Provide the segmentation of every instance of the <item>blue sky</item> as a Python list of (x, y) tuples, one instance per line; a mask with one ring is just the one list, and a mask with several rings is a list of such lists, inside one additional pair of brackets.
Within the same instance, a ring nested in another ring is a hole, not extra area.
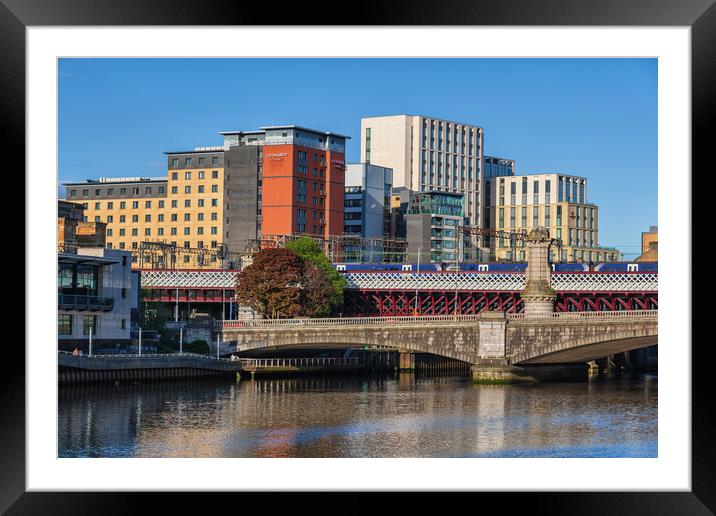
[(258, 128), (265, 125), (294, 124), (350, 135), (346, 158), (352, 163), (360, 159), (360, 117), (403, 113), (420, 114), (479, 125), (485, 129), (485, 154), (515, 159), (518, 174), (560, 172), (588, 177), (588, 200), (600, 205), (600, 245), (618, 246), (628, 259), (639, 254), (640, 234), (657, 223), (657, 59), (61, 59), (59, 65), (59, 182), (109, 176), (166, 176), (165, 152), (223, 143), (218, 131)]

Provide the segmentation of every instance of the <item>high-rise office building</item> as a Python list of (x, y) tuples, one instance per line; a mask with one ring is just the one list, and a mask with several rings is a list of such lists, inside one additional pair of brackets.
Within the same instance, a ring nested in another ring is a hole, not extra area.
[(394, 177), (393, 187), (406, 187), (415, 192), (435, 191), (462, 194), (464, 201), (464, 213), (471, 225), (481, 225), (481, 207), (483, 203), (481, 190), (484, 132), (479, 126), (424, 116), (403, 114), (390, 116), (366, 117), (361, 120), (361, 160), (392, 168)]
[(463, 194), (433, 191), (429, 192), (411, 194), (405, 218), (408, 262), (456, 263), (469, 259), (469, 237), (459, 231), (455, 228), (466, 224), (463, 210)]
[[(553, 248), (551, 258), (555, 261), (570, 261), (591, 262), (616, 261), (619, 257), (619, 250), (598, 246), (598, 206), (587, 201), (587, 178), (554, 173), (551, 174), (533, 174), (521, 176), (500, 176), (492, 178), (491, 194), (489, 199), (490, 211), (494, 229), (512, 232), (528, 231), (539, 226), (548, 228), (551, 237), (561, 241), (562, 247), (559, 254)], [(520, 246), (517, 250), (517, 255), (513, 256), (508, 239), (492, 239), (492, 254), (499, 260), (523, 261), (525, 257), (525, 248)]]
[(490, 202), (491, 194), (496, 177), (515, 176), (515, 164), (514, 160), (490, 156), (484, 156), (484, 184), (483, 188), (485, 201), (483, 205), (482, 219), (482, 224), (484, 228), (494, 228), (494, 221), (491, 210)]
[(384, 167), (365, 163), (348, 164), (345, 178), (344, 219), (344, 233), (357, 235), (368, 238), (390, 236), (390, 199), (392, 183), (392, 169)]

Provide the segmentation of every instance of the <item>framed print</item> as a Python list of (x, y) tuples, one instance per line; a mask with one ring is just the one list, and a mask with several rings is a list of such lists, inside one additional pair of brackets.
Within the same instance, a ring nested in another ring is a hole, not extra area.
[(331, 500), (364, 508), (370, 491), (422, 491), (473, 492), (509, 500), (528, 510), (537, 504), (555, 514), (621, 512), (709, 514), (714, 509), (712, 409), (706, 395), (710, 348), (692, 339), (692, 275), (704, 269), (692, 266), (691, 169), (706, 168), (707, 132), (714, 115), (716, 7), (706, 0), (675, 4), (634, 1), (613, 8), (588, 0), (566, 6), (513, 1), (498, 5), (391, 3), (376, 12), (358, 7), (344, 26), (278, 11), (268, 23), (264, 6), (224, 7), (172, 2), (83, 4), (4, 1), (0, 8), (4, 93), (2, 103), (13, 169), (25, 167), (26, 337), (24, 354), (14, 352), (5, 373), (1, 507), (10, 514), (104, 511), (143, 507), (147, 500), (116, 491), (242, 491), (240, 497), (263, 491), (354, 491)]

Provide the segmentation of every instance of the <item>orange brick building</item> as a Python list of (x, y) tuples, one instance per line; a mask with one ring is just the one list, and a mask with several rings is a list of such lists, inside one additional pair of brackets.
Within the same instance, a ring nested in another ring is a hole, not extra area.
[(228, 208), (241, 222), (229, 229), (230, 241), (240, 242), (239, 248), (250, 240), (265, 235), (285, 235), (306, 234), (324, 237), (343, 233), (343, 214), (345, 174), (345, 147), (347, 136), (291, 125), (262, 127), (260, 131), (223, 132), (225, 154), (226, 180), (232, 193), (228, 200), (230, 206), (236, 205), (236, 210)]

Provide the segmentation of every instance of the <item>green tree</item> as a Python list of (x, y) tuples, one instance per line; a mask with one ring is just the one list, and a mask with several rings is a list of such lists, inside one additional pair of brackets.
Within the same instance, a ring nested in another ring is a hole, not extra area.
[(344, 292), (346, 285), (346, 280), (333, 266), (316, 241), (308, 237), (300, 237), (298, 239), (288, 242), (285, 247), (303, 259), (310, 262), (315, 266), (323, 271), (333, 290), (330, 300), (330, 307), (327, 312), (336, 311), (343, 306), (344, 298)]

